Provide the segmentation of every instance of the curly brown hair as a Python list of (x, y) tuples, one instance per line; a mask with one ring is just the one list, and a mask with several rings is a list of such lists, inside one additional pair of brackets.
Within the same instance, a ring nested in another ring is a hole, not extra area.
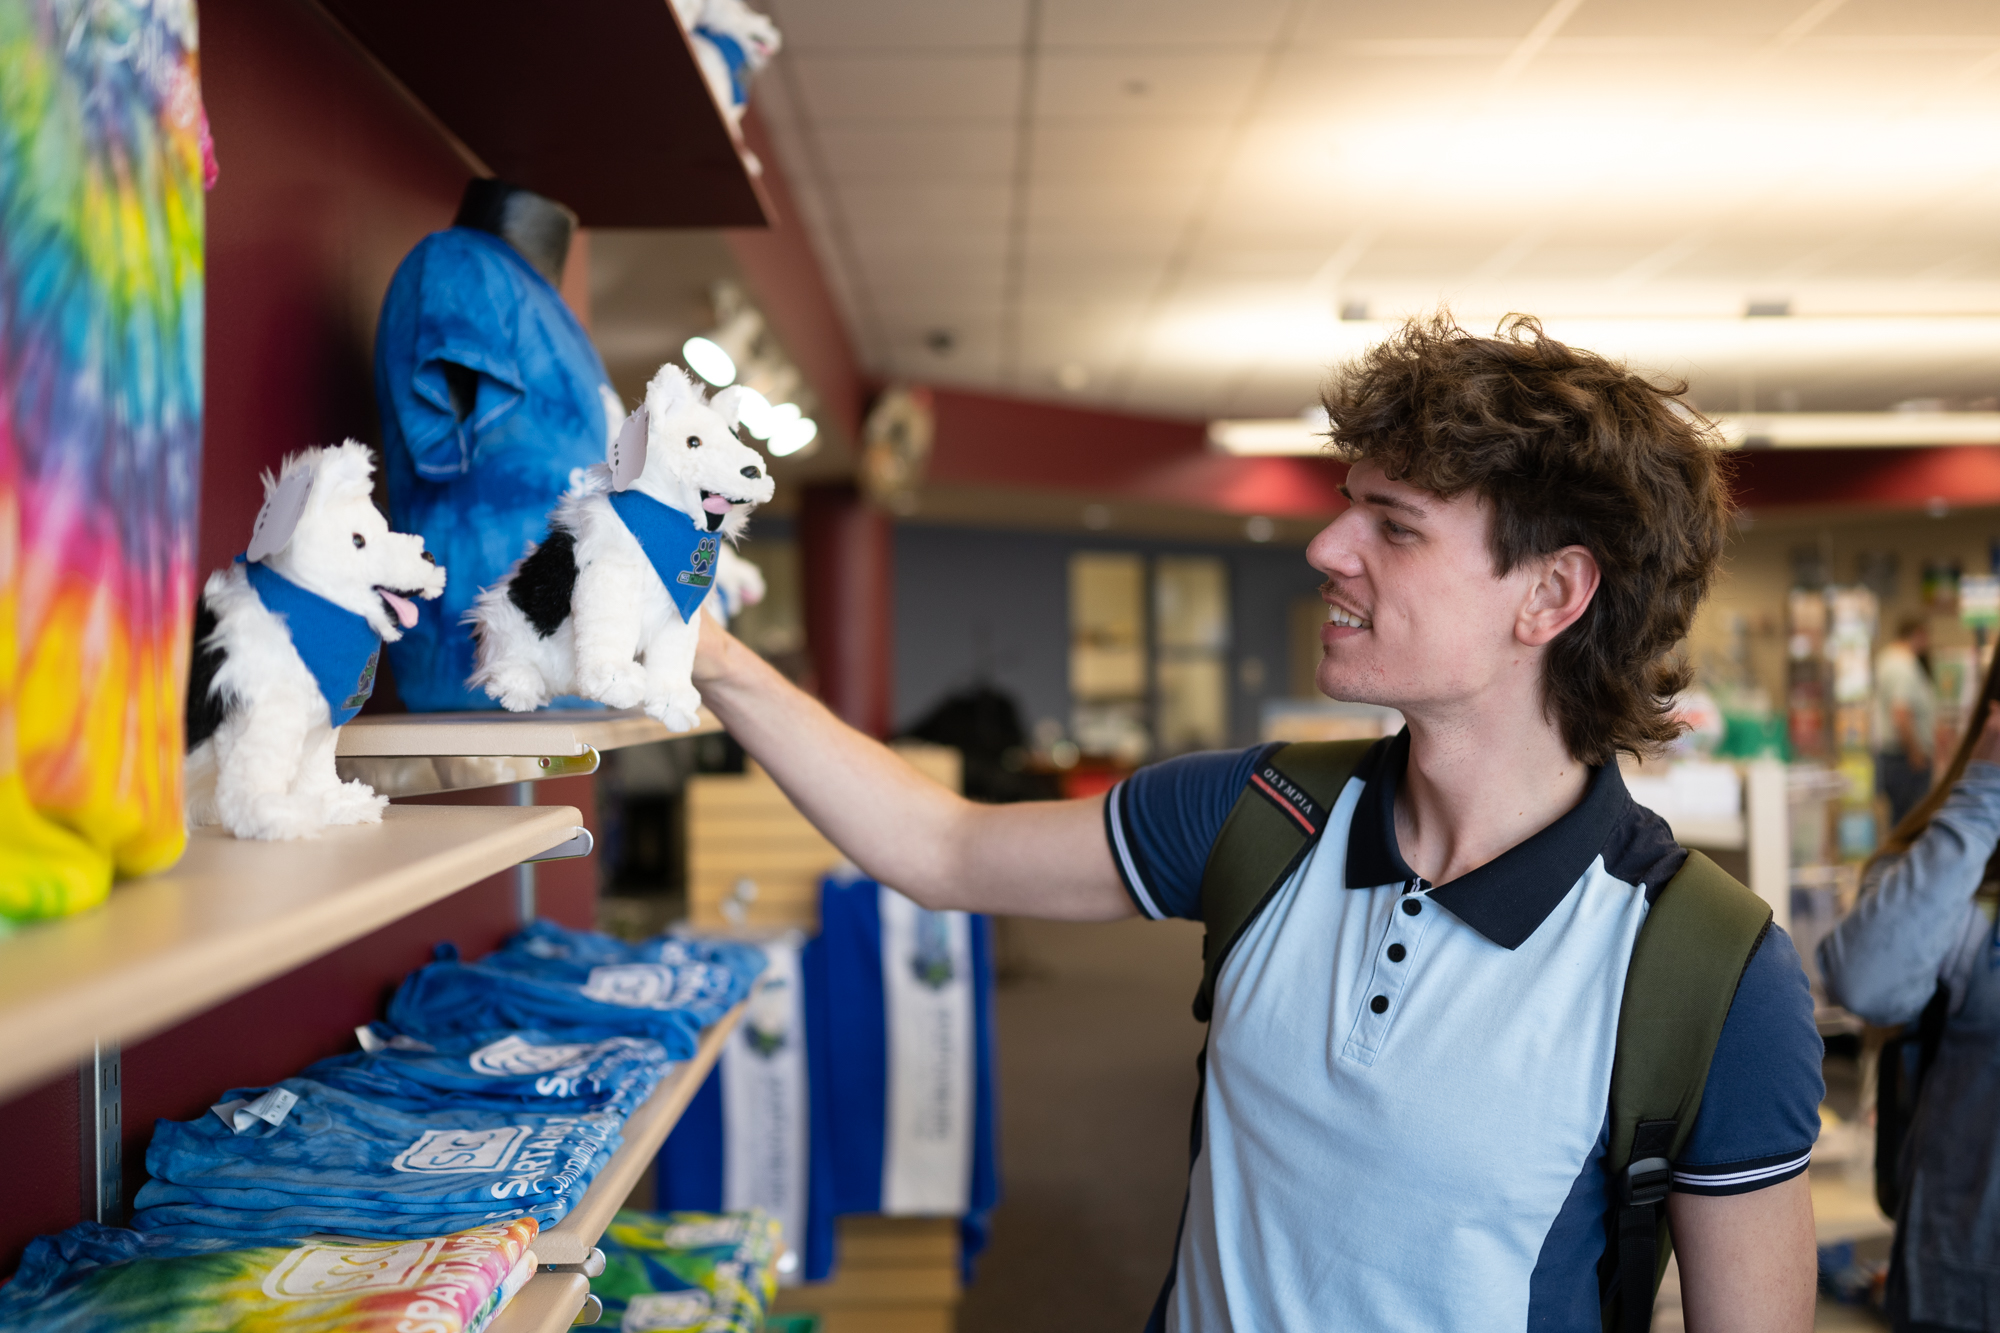
[(1390, 476), (1448, 499), (1472, 491), (1492, 504), (1491, 550), (1497, 575), (1506, 575), (1526, 559), (1576, 544), (1588, 548), (1601, 568), (1600, 585), (1584, 614), (1551, 643), (1545, 664), (1544, 703), (1572, 756), (1593, 766), (1608, 763), (1622, 750), (1644, 758), (1680, 733), (1672, 700), (1693, 678), (1690, 666), (1672, 653), (1713, 582), (1726, 540), (1731, 510), (1726, 472), (1710, 424), (1680, 401), (1686, 384), (1657, 384), (1599, 356), (1550, 339), (1532, 316), (1509, 315), (1490, 339), (1466, 333), (1446, 312), (1408, 321), (1399, 332), (1335, 373), (1323, 393), (1335, 449), (1350, 463), (1367, 459)]

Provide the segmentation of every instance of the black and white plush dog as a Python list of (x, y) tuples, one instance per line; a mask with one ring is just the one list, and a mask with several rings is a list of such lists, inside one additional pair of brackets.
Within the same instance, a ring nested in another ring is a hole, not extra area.
[(682, 370), (666, 365), (651, 380), (644, 404), (628, 418), (606, 462), (573, 474), (571, 488), (551, 514), (549, 534), (497, 584), (482, 591), (469, 618), (478, 640), (473, 683), (513, 712), (534, 709), (563, 694), (578, 694), (620, 708), (639, 707), (674, 731), (694, 728), (701, 699), (690, 678), (698, 632), (697, 609), (715, 591), (724, 542), (738, 539), (755, 507), (770, 500), (775, 489), (761, 456), (734, 435), (742, 398), (727, 388), (708, 400)]
[(437, 599), (447, 575), (424, 550), (422, 537), (392, 532), (372, 501), (373, 462), (365, 445), (351, 441), (286, 457), (278, 476), (264, 475), (266, 495), (245, 558), (209, 577), (198, 607), (187, 709), (187, 812), (190, 825), (221, 823), (239, 838), (286, 839), (310, 836), (324, 825), (379, 822), (387, 800), (361, 782), (341, 782), (335, 771), (336, 730), (357, 712), (372, 690), (381, 642), (395, 640), (418, 619), (414, 598)]

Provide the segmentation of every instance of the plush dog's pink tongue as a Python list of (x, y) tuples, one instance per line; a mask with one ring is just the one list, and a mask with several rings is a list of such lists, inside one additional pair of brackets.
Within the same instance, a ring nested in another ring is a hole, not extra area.
[(415, 626), (418, 620), (418, 609), (412, 601), (386, 589), (376, 588), (377, 592), (392, 608), (402, 626), (407, 629)]
[(706, 512), (714, 514), (724, 514), (728, 512), (732, 503), (725, 497), (718, 495), (708, 495), (703, 502), (703, 508)]

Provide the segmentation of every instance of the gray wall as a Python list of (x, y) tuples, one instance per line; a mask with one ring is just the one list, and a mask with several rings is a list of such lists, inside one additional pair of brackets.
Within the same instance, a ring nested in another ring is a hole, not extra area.
[(1260, 701), (1286, 693), (1289, 607), (1298, 598), (1312, 595), (1322, 577), (1305, 564), (1303, 550), (1270, 546), (1209, 546), (1090, 535), (1019, 533), (907, 523), (897, 525), (895, 550), (896, 716), (899, 726), (909, 726), (943, 698), (984, 678), (1015, 697), (1030, 728), (1041, 717), (1069, 721), (1067, 563), (1071, 552), (1097, 550), (1162, 554), (1214, 554), (1231, 562), (1233, 667), (1252, 656), (1264, 663), (1264, 687), (1253, 694), (1243, 688), (1241, 670), (1232, 670), (1232, 740), (1239, 745), (1255, 741)]

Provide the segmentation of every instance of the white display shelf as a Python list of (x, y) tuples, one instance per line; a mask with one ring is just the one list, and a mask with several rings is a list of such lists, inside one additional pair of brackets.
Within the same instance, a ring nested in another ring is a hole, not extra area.
[(486, 712), (360, 715), (339, 730), (336, 753), (340, 757), (478, 756), (576, 756), (685, 736), (713, 733), (723, 728), (705, 708), (694, 732), (674, 733), (639, 709), (618, 711), (544, 710), (530, 713)]
[(740, 1003), (703, 1032), (695, 1055), (674, 1066), (646, 1101), (632, 1113), (623, 1129), (623, 1144), (602, 1169), (583, 1198), (560, 1223), (538, 1234), (532, 1247), (543, 1265), (570, 1265), (583, 1263), (631, 1192), (719, 1058), (722, 1047), (740, 1020), (746, 1004)]
[(552, 1333), (569, 1328), (582, 1308), (589, 1293), (588, 1279), (577, 1273), (539, 1272), (528, 1281), (487, 1328), (486, 1333)]
[(582, 816), (569, 806), (391, 806), (380, 825), (328, 829), (316, 838), (286, 842), (241, 841), (216, 827), (195, 830), (182, 860), (172, 871), (115, 886), (106, 905), (72, 917), (31, 925), (0, 941), (0, 1099), (72, 1067), (100, 1041), (132, 1043), (307, 962), (570, 839)]

